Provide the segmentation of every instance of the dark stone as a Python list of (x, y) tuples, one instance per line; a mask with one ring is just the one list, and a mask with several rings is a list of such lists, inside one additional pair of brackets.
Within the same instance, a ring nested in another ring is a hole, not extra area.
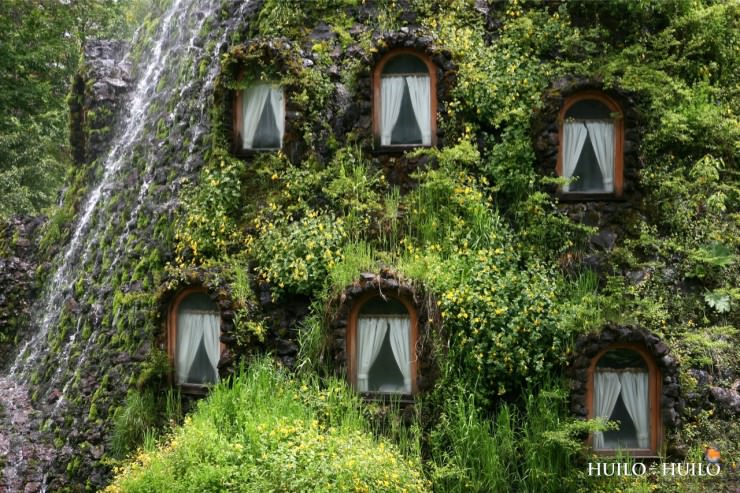
[(57, 401), (62, 395), (62, 391), (56, 388), (55, 387), (48, 395), (46, 400), (47, 404), (51, 404)]
[(36, 493), (41, 491), (41, 486), (43, 485), (39, 482), (28, 482), (24, 488), (23, 493)]
[(272, 303), (272, 297), (270, 291), (264, 291), (264, 290), (260, 292), (260, 296), (259, 299), (261, 304), (264, 305), (268, 305)]
[(668, 355), (664, 355), (660, 360), (660, 364), (661, 363), (663, 367), (670, 369), (675, 368), (676, 364), (675, 360), (672, 356)]
[(95, 460), (99, 460), (103, 455), (103, 447), (101, 446), (91, 446), (89, 450), (91, 455)]
[(140, 362), (147, 359), (147, 357), (151, 350), (151, 342), (147, 341), (144, 341), (137, 350), (135, 354), (130, 358), (134, 361), (138, 361)]
[(589, 366), (590, 364), (590, 359), (582, 355), (579, 355), (574, 361), (573, 366), (577, 368), (584, 368)]
[(571, 412), (577, 416), (586, 416), (588, 413), (587, 409), (581, 404), (573, 403), (570, 408)]
[(635, 271), (628, 271), (625, 276), (634, 284), (639, 284), (648, 277), (648, 271), (644, 269), (640, 269)]
[(335, 39), (336, 35), (330, 26), (322, 22), (315, 26), (309, 37), (311, 40), (319, 42), (324, 41), (329, 41)]
[(653, 346), (653, 351), (656, 356), (662, 356), (666, 355), (669, 351), (669, 350), (666, 344), (662, 342), (659, 342)]
[(126, 352), (122, 352), (113, 360), (115, 364), (119, 364), (128, 363), (131, 359), (130, 355)]
[(616, 243), (617, 238), (617, 234), (612, 231), (608, 229), (603, 229), (596, 235), (590, 238), (591, 243), (595, 244), (603, 249), (608, 251), (613, 249)]
[(736, 416), (740, 415), (740, 394), (736, 390), (713, 386), (709, 388), (711, 398), (716, 402), (721, 411), (730, 416)]
[(297, 355), (299, 349), (297, 345), (294, 341), (280, 339), (277, 341), (276, 350), (279, 356), (293, 355)]
[(670, 396), (673, 397), (678, 397), (680, 392), (679, 386), (677, 384), (673, 383), (673, 384), (666, 386), (663, 391), (664, 395)]
[(399, 288), (400, 285), (398, 281), (394, 279), (387, 279), (384, 283), (384, 287), (387, 289), (395, 289)]

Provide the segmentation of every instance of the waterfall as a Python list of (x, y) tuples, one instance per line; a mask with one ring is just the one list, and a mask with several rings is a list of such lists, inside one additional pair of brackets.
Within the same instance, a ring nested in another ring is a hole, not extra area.
[[(99, 158), (100, 173), (81, 202), (67, 242), (62, 248), (33, 311), (29, 332), (33, 334), (20, 348), (8, 374), (0, 377), (0, 384), (4, 413), (0, 413), (0, 454), (4, 459), (4, 470), (0, 470), (0, 491), (14, 491), (29, 483), (45, 483), (44, 464), (51, 463), (54, 448), (40, 439), (34, 427), (39, 428), (42, 419), (30, 404), (29, 393), (33, 373), (42, 370), (51, 375), (43, 384), (47, 392), (54, 390), (54, 396), (38, 395), (42, 413), (51, 418), (64, 416), (68, 391), (76, 382), (79, 373), (93, 357), (97, 342), (104, 341), (105, 333), (84, 334), (85, 324), (81, 315), (70, 326), (75, 328), (67, 334), (56, 334), (66, 305), (73, 296), (76, 283), (102, 282), (118, 268), (122, 270), (135, 254), (128, 249), (129, 240), (137, 234), (136, 225), (141, 215), (150, 213), (147, 208), (157, 167), (176, 165), (169, 162), (163, 163), (153, 157), (166, 142), (159, 140), (153, 131), (162, 108), (170, 108), (165, 120), (167, 126), (178, 126), (181, 135), (190, 140), (181, 166), (192, 170), (198, 166), (196, 146), (211, 127), (208, 117), (215, 82), (220, 70), (219, 58), (229, 38), (231, 24), (218, 18), (225, 12), (238, 19), (249, 2), (238, 0), (171, 0), (153, 35), (141, 28), (137, 30), (132, 46), (145, 46), (137, 61), (132, 63), (133, 84), (121, 113), (107, 153)], [(130, 207), (127, 217), (118, 217), (123, 226), (105, 253), (101, 251), (112, 217), (106, 209), (114, 195), (122, 190), (128, 192), (127, 201)], [(164, 187), (167, 196), (159, 198), (155, 205), (177, 202), (177, 187)], [(55, 349), (56, 359), (48, 362), (49, 340), (58, 336), (60, 346)], [(133, 157), (138, 151), (148, 156), (142, 170), (136, 169)], [(115, 327), (122, 314), (115, 312), (109, 325)], [(98, 271), (100, 276), (90, 280), (90, 273)], [(147, 43), (143, 37), (153, 36)], [(52, 404), (45, 410), (44, 403)]]

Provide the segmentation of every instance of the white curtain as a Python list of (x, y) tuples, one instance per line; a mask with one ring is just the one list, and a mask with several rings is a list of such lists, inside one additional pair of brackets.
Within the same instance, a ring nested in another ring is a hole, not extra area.
[(386, 318), (390, 328), (390, 341), (393, 354), (396, 362), (404, 378), (404, 393), (411, 393), (411, 367), (410, 326), (410, 319), (406, 316), (399, 316), (397, 317), (390, 317)]
[(383, 77), (381, 81), (381, 145), (390, 145), (392, 132), (399, 115), (404, 91), (404, 76), (398, 76), (396, 77)]
[(387, 319), (383, 318), (367, 318), (363, 317), (358, 320), (358, 333), (357, 337), (358, 345), (358, 358), (357, 385), (359, 391), (368, 391), (368, 374), (380, 351), (387, 329)]
[(614, 160), (615, 154), (615, 135), (613, 122), (585, 122), (592, 145), (595, 152), (600, 170), (603, 178), (604, 190), (608, 192), (613, 191)]
[[(563, 177), (568, 178), (572, 177), (574, 173), (586, 139), (588, 135), (588, 131), (582, 122), (566, 122), (564, 125), (564, 141), (563, 164)], [(565, 185), (563, 189), (566, 193), (569, 189), (569, 185)]]
[(220, 316), (217, 312), (194, 310), (184, 310), (178, 314), (177, 323), (176, 351), (176, 380), (178, 384), (187, 383), (187, 379), (202, 339), (204, 344), (209, 360), (217, 376), (217, 367), (220, 357), (220, 346), (219, 342), (220, 332)]
[(421, 131), (423, 145), (431, 145), (431, 127), (430, 80), (429, 76), (424, 75), (422, 76), (406, 76), (405, 78), (409, 91), (411, 102), (417, 123)]
[[(605, 372), (597, 371), (594, 375), (594, 383), (595, 403), (596, 417), (604, 418), (608, 420), (612, 413), (620, 393), (621, 387), (619, 374), (615, 372)], [(602, 432), (594, 432), (594, 449), (604, 449), (604, 438)]]
[(253, 142), (259, 120), (261, 116), (266, 102), (271, 93), (271, 86), (268, 84), (258, 84), (245, 90), (242, 99), (242, 109), (243, 129), (242, 133), (243, 139), (243, 147), (250, 150), (253, 146)]
[(634, 424), (637, 434), (638, 448), (648, 448), (649, 444), (649, 435), (648, 374), (645, 372), (630, 372), (628, 371), (621, 374), (621, 393), (624, 404)]
[(280, 145), (282, 148), (282, 143), (285, 127), (285, 118), (284, 111), (285, 113), (284, 96), (282, 88), (278, 86), (272, 86), (270, 94), (270, 100), (275, 118), (275, 122), (279, 133)]

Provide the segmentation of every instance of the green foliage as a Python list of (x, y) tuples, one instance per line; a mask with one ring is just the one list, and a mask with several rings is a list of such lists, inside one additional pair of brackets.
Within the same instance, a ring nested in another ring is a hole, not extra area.
[(4, 198), (0, 206), (0, 219), (15, 214), (36, 214), (55, 202), (69, 161), (67, 124), (68, 112), (66, 96), (70, 88), (70, 79), (77, 69), (83, 43), (90, 37), (107, 37), (121, 34), (126, 30), (124, 13), (128, 7), (140, 1), (128, 0), (112, 3), (99, 0), (80, 0), (43, 4), (18, 0), (3, 1), (3, 14), (0, 18), (0, 115), (0, 193)]
[(735, 327), (727, 325), (706, 327), (707, 328), (694, 328), (692, 323), (687, 331), (678, 337), (675, 345), (681, 359), (682, 364), (694, 368), (699, 368), (714, 371), (724, 368), (733, 368), (740, 364), (740, 358), (735, 349), (735, 341), (740, 331)]
[(247, 274), (248, 267), (241, 258), (233, 258), (227, 264), (230, 268), (228, 275), (231, 280), (231, 296), (234, 303), (234, 334), (237, 344), (243, 351), (247, 351), (254, 340), (263, 341), (266, 331), (265, 322), (259, 314), (257, 301), (250, 285), (250, 280)]
[(371, 216), (376, 216), (379, 212), (380, 203), (377, 191), (384, 178), (382, 174), (371, 170), (357, 147), (339, 150), (330, 166), (335, 172), (324, 190), (327, 196), (331, 200), (335, 210), (341, 211), (344, 216), (348, 233), (357, 237), (370, 223)]
[(187, 198), (184, 205), (187, 211), (178, 222), (175, 235), (178, 264), (183, 265), (189, 260), (197, 263), (206, 258), (226, 254), (240, 238), (235, 220), (241, 207), (242, 189), (242, 177), (245, 165), (243, 161), (230, 156), (227, 151), (215, 151), (208, 164), (202, 171), (199, 184), (192, 187), (192, 192), (184, 194)]
[(218, 385), (192, 416), (187, 417), (183, 426), (174, 430), (171, 437), (154, 447), (140, 451), (135, 459), (117, 470), (117, 477), (105, 492), (154, 492), (229, 491), (240, 492), (287, 491), (326, 491), (419, 492), (427, 489), (418, 460), (403, 457), (395, 446), (385, 440), (372, 437), (362, 416), (360, 400), (341, 382), (331, 381), (323, 388), (316, 379), (297, 380), (265, 360), (251, 364), (229, 383)]
[(144, 437), (158, 426), (157, 411), (157, 404), (154, 394), (150, 391), (141, 392), (136, 390), (130, 390), (122, 407), (118, 408), (114, 414), (111, 444), (111, 450), (114, 456), (121, 458), (133, 451), (144, 442)]
[(435, 491), (454, 492), (522, 491), (547, 492), (574, 491), (578, 480), (578, 470), (574, 460), (581, 452), (581, 436), (590, 431), (605, 429), (603, 425), (595, 421), (581, 421), (568, 417), (567, 393), (556, 385), (546, 384), (536, 393), (528, 392), (522, 407), (506, 404), (499, 407), (494, 418), (490, 419), (481, 412), (478, 401), (463, 388), (445, 392), (440, 418), (430, 436), (432, 452), (432, 475)]
[(735, 261), (735, 256), (727, 246), (717, 242), (707, 245), (703, 245), (689, 252), (689, 260), (694, 261), (694, 268), (687, 274), (692, 277), (704, 278), (714, 270), (720, 268), (732, 265)]
[(166, 383), (170, 377), (171, 371), (171, 364), (168, 356), (166, 352), (160, 349), (154, 349), (149, 354), (147, 358), (142, 364), (140, 373), (137, 380), (137, 388), (141, 389), (147, 387), (156, 387)]
[(264, 220), (256, 219), (255, 224), (260, 236), (250, 236), (246, 242), (250, 252), (259, 263), (257, 269), (260, 281), (270, 283), (275, 287), (274, 293), (290, 292), (300, 294), (309, 294), (320, 289), (328, 271), (340, 258), (339, 245), (346, 236), (343, 218), (338, 218), (331, 212), (308, 211), (306, 216), (297, 221), (293, 221), (273, 205), (273, 217)]
[(569, 338), (558, 323), (556, 299), (556, 286), (545, 269), (534, 264), (523, 270), (517, 263), (517, 255), (509, 248), (486, 248), (475, 251), (459, 251), (454, 262), (446, 263), (447, 278), (437, 285), (440, 293), (438, 301), (445, 327), (450, 336), (451, 357), (459, 363), (460, 376), (471, 385), (476, 385), (483, 401), (491, 398), (493, 393), (501, 395), (520, 387), (524, 381), (532, 382), (550, 373), (563, 362), (564, 350)]

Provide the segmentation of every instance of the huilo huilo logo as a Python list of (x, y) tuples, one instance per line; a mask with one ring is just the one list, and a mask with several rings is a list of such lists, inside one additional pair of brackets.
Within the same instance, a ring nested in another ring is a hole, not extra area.
[(679, 463), (669, 462), (654, 463), (650, 465), (640, 462), (629, 463), (609, 462), (588, 462), (588, 476), (643, 476), (649, 473), (654, 475), (673, 476), (718, 476), (721, 472), (721, 453), (716, 447), (707, 447), (704, 456), (704, 462), (683, 462)]

